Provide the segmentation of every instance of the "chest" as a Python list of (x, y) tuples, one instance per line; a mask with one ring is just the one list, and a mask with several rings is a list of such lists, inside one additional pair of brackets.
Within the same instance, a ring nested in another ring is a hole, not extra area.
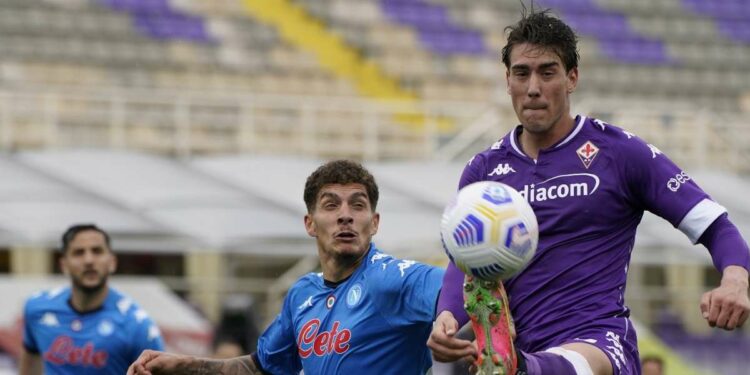
[(294, 329), (298, 353), (302, 359), (321, 359), (335, 357), (356, 351), (358, 347), (384, 332), (385, 328), (385, 323), (376, 308), (373, 296), (369, 294), (363, 283), (354, 283), (329, 292), (320, 292), (310, 296), (301, 304), (297, 308), (297, 313), (294, 319)]
[(596, 154), (590, 154), (587, 160), (574, 149), (540, 154), (536, 162), (514, 158), (506, 158), (492, 161), (488, 165), (486, 179), (502, 182), (511, 186), (520, 192), (534, 210), (543, 236), (557, 233), (606, 230), (613, 224), (633, 214), (627, 187), (616, 167), (614, 157), (606, 154), (604, 149), (598, 149)]
[(93, 314), (89, 316), (81, 316), (63, 313), (46, 312), (40, 317), (36, 324), (36, 338), (40, 352), (46, 362), (55, 365), (64, 366), (69, 365), (96, 368), (104, 368), (113, 358), (128, 349), (124, 331), (117, 320), (102, 314)]

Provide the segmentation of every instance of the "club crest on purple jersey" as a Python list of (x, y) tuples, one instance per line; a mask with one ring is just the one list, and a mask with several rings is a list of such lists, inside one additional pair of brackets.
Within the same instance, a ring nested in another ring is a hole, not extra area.
[(591, 141), (588, 141), (575, 151), (587, 170), (591, 164), (596, 156), (598, 155), (599, 149), (598, 147), (594, 145)]

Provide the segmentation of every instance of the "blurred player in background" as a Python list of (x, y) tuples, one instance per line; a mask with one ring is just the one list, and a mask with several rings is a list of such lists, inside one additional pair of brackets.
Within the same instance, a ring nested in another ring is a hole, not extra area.
[[(637, 228), (645, 209), (661, 216), (687, 235), (693, 243), (701, 243), (707, 247), (722, 278), (720, 286), (701, 297), (700, 310), (709, 325), (731, 330), (744, 323), (750, 310), (748, 295), (748, 272), (750, 257), (747, 244), (727, 217), (726, 209), (715, 202), (685, 173), (656, 148), (628, 132), (598, 120), (570, 114), (570, 96), (578, 82), (577, 36), (565, 23), (543, 11), (524, 10), (520, 21), (512, 27), (501, 57), (506, 67), (507, 90), (521, 124), (487, 150), (471, 159), (463, 172), (459, 187), (481, 180), (501, 181), (520, 191), (534, 208), (540, 227), (540, 241), (536, 255), (524, 270), (504, 283), (510, 303), (504, 305), (501, 298), (486, 303), (501, 303), (504, 308), (493, 327), (474, 326), (474, 330), (491, 330), (493, 341), (476, 349), (472, 343), (452, 336), (470, 319), (462, 308), (462, 282), (465, 276), (451, 263), (443, 282), (436, 323), (428, 344), (438, 361), (454, 361), (467, 356), (479, 356), (476, 364), (486, 363), (498, 354), (503, 363), (493, 370), (501, 374), (640, 374), (636, 336), (624, 299), (627, 271)], [(513, 330), (510, 315), (515, 319), (515, 343)]]
[(664, 375), (664, 363), (661, 357), (650, 355), (652, 356), (644, 356), (641, 363), (642, 371), (642, 375)]
[(400, 260), (385, 254), (375, 247), (371, 240), (378, 230), (380, 217), (376, 210), (379, 195), (377, 185), (372, 175), (358, 163), (341, 160), (324, 164), (309, 176), (305, 185), (304, 198), (308, 212), (303, 219), (307, 233), (316, 239), (322, 272), (305, 275), (289, 290), (280, 313), (258, 340), (257, 353), (228, 360), (214, 360), (147, 351), (133, 364), (128, 374), (217, 374), (296, 374), (303, 370), (308, 374), (424, 374), (431, 368), (431, 355), (425, 344), (431, 330), (439, 288), (444, 273), (441, 269), (407, 260)]
[(29, 298), (24, 309), (24, 327), (23, 348), (20, 361), (20, 374), (124, 374), (131, 362), (145, 349), (163, 350), (163, 342), (157, 327), (142, 309), (129, 298), (108, 285), (108, 278), (116, 269), (116, 257), (111, 249), (109, 235), (95, 225), (84, 224), (71, 226), (62, 237), (60, 265), (64, 273), (71, 278), (71, 286), (41, 292)]

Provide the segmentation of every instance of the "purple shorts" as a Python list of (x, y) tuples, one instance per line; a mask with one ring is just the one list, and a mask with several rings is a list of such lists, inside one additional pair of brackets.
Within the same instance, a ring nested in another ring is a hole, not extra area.
[(637, 375), (641, 374), (639, 355), (638, 351), (636, 334), (631, 322), (626, 318), (620, 317), (594, 321), (582, 327), (571, 338), (562, 340), (558, 346), (569, 343), (582, 342), (588, 343), (595, 346), (604, 352), (611, 362), (615, 375)]

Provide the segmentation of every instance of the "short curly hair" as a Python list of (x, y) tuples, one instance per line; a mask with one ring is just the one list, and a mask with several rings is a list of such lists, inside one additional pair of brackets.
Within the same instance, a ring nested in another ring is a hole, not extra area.
[(378, 187), (372, 174), (359, 163), (349, 160), (334, 160), (326, 163), (318, 168), (307, 178), (304, 191), (304, 199), (308, 212), (313, 212), (315, 208), (318, 195), (323, 186), (333, 184), (361, 184), (365, 187), (372, 210), (375, 211), (377, 205), (379, 194)]
[(533, 6), (528, 11), (525, 7), (522, 11), (521, 18), (516, 24), (506, 27), (505, 31), (510, 31), (506, 45), (502, 50), (502, 60), (507, 69), (510, 69), (510, 57), (513, 47), (520, 44), (527, 43), (552, 51), (560, 57), (567, 73), (574, 68), (578, 67), (580, 57), (577, 46), (578, 38), (574, 31), (560, 19), (552, 15), (549, 9), (536, 11)]

